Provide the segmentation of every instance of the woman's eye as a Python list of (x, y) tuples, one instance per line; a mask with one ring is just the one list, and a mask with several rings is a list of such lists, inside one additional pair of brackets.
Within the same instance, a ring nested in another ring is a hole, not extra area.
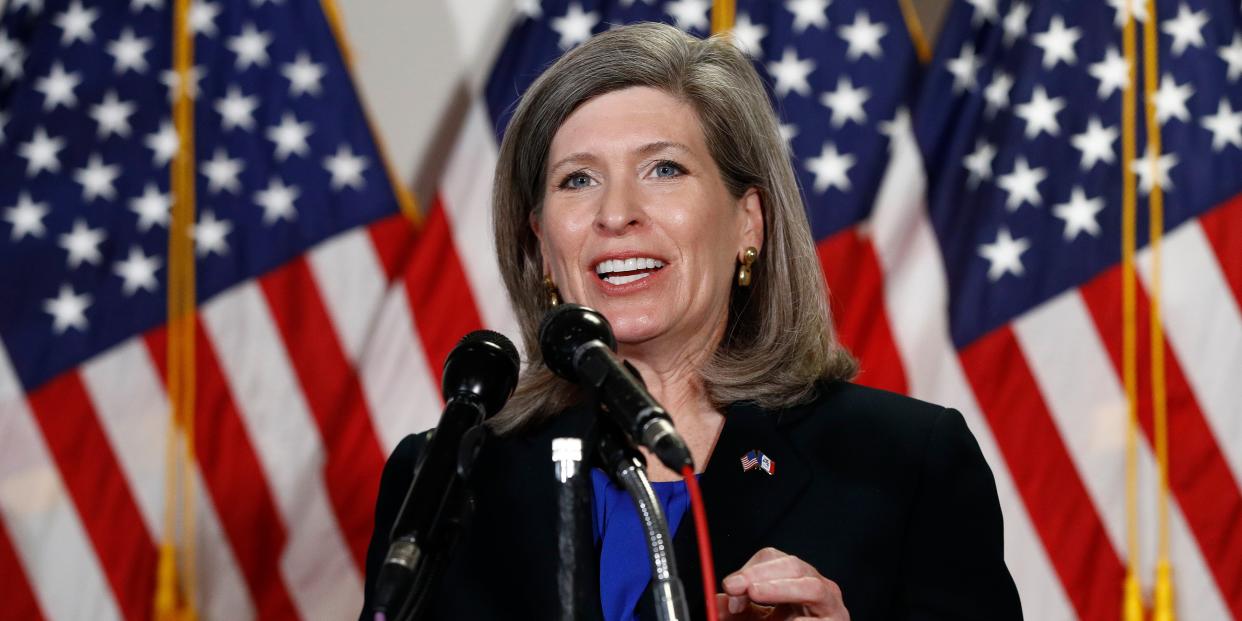
[(571, 189), (579, 189), (589, 187), (592, 183), (592, 179), (584, 173), (573, 173), (565, 178), (561, 183), (559, 187)]
[(665, 161), (656, 164), (653, 170), (654, 177), (674, 177), (683, 174), (685, 171), (681, 166), (673, 162)]

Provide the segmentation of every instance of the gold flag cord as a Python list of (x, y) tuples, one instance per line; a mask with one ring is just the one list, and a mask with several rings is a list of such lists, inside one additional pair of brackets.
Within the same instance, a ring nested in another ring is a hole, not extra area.
[[(154, 608), (156, 621), (191, 621), (197, 618), (196, 605), (195, 504), (192, 474), (195, 466), (194, 438), (196, 305), (195, 267), (192, 231), (195, 215), (194, 113), (191, 92), (195, 85), (190, 74), (193, 63), (193, 37), (188, 28), (189, 0), (175, 0), (173, 15), (173, 64), (177, 77), (177, 87), (173, 104), (173, 119), (179, 146), (169, 167), (172, 200), (168, 255), (168, 291), (167, 386), (171, 411), (166, 448), (165, 497), (162, 538), (160, 543)], [(181, 508), (180, 533), (178, 538), (177, 502)]]
[(1138, 87), (1138, 44), (1135, 40), (1133, 11), (1126, 9), (1122, 43), (1130, 75), (1122, 92), (1122, 227), (1122, 382), (1125, 386), (1125, 552), (1129, 563), (1126, 567), (1122, 612), (1123, 621), (1143, 621), (1143, 592), (1139, 584), (1139, 483), (1138, 462), (1139, 390), (1138, 367), (1138, 314), (1136, 308), (1134, 273), (1134, 252), (1138, 214), (1138, 198), (1135, 194), (1134, 169), (1129, 168), (1135, 152), (1134, 88)]
[(1125, 444), (1126, 529), (1128, 567), (1124, 584), (1123, 603), (1123, 621), (1142, 621), (1143, 615), (1142, 593), (1139, 579), (1140, 563), (1138, 537), (1137, 420), (1137, 325), (1135, 267), (1137, 203), (1134, 172), (1130, 164), (1135, 160), (1136, 146), (1136, 124), (1135, 111), (1137, 80), (1137, 45), (1133, 13), (1127, 1), (1126, 18), (1123, 31), (1123, 46), (1129, 74), (1122, 98), (1122, 300), (1123, 343), (1122, 362), (1127, 408), (1127, 422)]
[(1149, 320), (1151, 393), (1157, 466), (1157, 497), (1158, 545), (1152, 621), (1174, 621), (1172, 576), (1169, 555), (1168, 508), (1168, 445), (1167, 408), (1161, 304), (1162, 290), (1162, 240), (1164, 224), (1163, 191), (1158, 173), (1158, 163), (1162, 153), (1161, 130), (1156, 114), (1155, 95), (1158, 76), (1158, 45), (1156, 0), (1147, 0), (1149, 17), (1144, 26), (1144, 78), (1148, 171), (1152, 184), (1149, 199), (1149, 239), (1151, 258)]

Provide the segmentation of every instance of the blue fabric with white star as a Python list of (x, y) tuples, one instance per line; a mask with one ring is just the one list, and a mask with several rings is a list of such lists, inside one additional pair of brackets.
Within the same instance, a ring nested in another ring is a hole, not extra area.
[[(170, 96), (172, 2), (149, 0), (100, 4), (65, 0), (12, 0), (0, 18), (0, 297), (0, 335), (26, 391), (112, 346), (165, 322), (170, 149), (172, 134)], [(197, 164), (196, 272), (199, 303), (285, 263), (323, 239), (397, 212), (398, 206), (332, 32), (318, 2), (217, 0), (195, 3), (189, 20), (196, 33), (194, 63), (199, 73), (195, 111), (195, 149)]]
[[(1121, 100), (1127, 65), (1122, 54), (1121, 9), (1125, 1), (1081, 2), (958, 1), (948, 16), (915, 113), (915, 125), (929, 179), (930, 212), (949, 278), (951, 334), (955, 344), (962, 348), (1045, 301), (1083, 284), (1120, 261), (1122, 204)], [(1159, 80), (1155, 100), (1164, 142), (1160, 168), (1165, 195), (1165, 230), (1171, 229), (1239, 194), (1242, 185), (1242, 7), (1233, 0), (1184, 0), (1159, 3)], [(1148, 241), (1147, 196), (1152, 177), (1145, 159), (1146, 134), (1139, 116), (1135, 171), (1140, 184), (1137, 240), (1141, 248)], [(1142, 59), (1143, 23), (1136, 23), (1138, 58)], [(1140, 71), (1137, 95), (1141, 107), (1144, 88)], [(1146, 20), (1145, 1), (1136, 16)]]

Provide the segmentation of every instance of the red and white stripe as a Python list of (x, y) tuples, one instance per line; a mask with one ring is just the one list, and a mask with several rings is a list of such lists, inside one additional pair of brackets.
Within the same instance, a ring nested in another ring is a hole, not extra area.
[[(1238, 370), (1242, 368), (1242, 312), (1222, 270), (1223, 257), (1217, 257), (1210, 242), (1199, 223), (1192, 221), (1171, 232), (1164, 240), (1162, 256), (1162, 311), (1166, 333), (1177, 359), (1195, 362), (1183, 368), (1215, 437), (1236, 440), (1222, 445), (1224, 456), (1236, 480), (1242, 480), (1242, 441), (1242, 407), (1239, 403)], [(1145, 286), (1151, 287), (1152, 271), (1151, 252), (1146, 252), (1138, 264)], [(1242, 200), (1220, 209), (1231, 211), (1236, 225), (1242, 218)]]
[(19, 578), (0, 580), (1, 605), (55, 619), (120, 619), (122, 614), (102, 566), (67, 485), (27, 402), (7, 354), (0, 350), (0, 516), (3, 522), (0, 534), (8, 540), (7, 546), (20, 565)]
[(287, 535), (278, 561), (282, 575), (302, 619), (341, 619), (360, 607), (361, 579), (334, 515), (324, 475), (325, 447), (282, 345), (279, 333), (257, 285), (249, 282), (221, 294), (202, 308), (202, 327), (215, 348), (221, 370), (262, 470), (249, 475), (266, 480)]

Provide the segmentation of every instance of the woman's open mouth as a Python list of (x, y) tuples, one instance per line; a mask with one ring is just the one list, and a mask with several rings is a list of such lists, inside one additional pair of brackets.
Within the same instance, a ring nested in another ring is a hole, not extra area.
[(612, 285), (622, 285), (634, 282), (648, 277), (665, 266), (664, 262), (658, 259), (642, 257), (634, 257), (625, 259), (612, 259), (603, 261), (595, 266), (595, 274), (602, 280)]

